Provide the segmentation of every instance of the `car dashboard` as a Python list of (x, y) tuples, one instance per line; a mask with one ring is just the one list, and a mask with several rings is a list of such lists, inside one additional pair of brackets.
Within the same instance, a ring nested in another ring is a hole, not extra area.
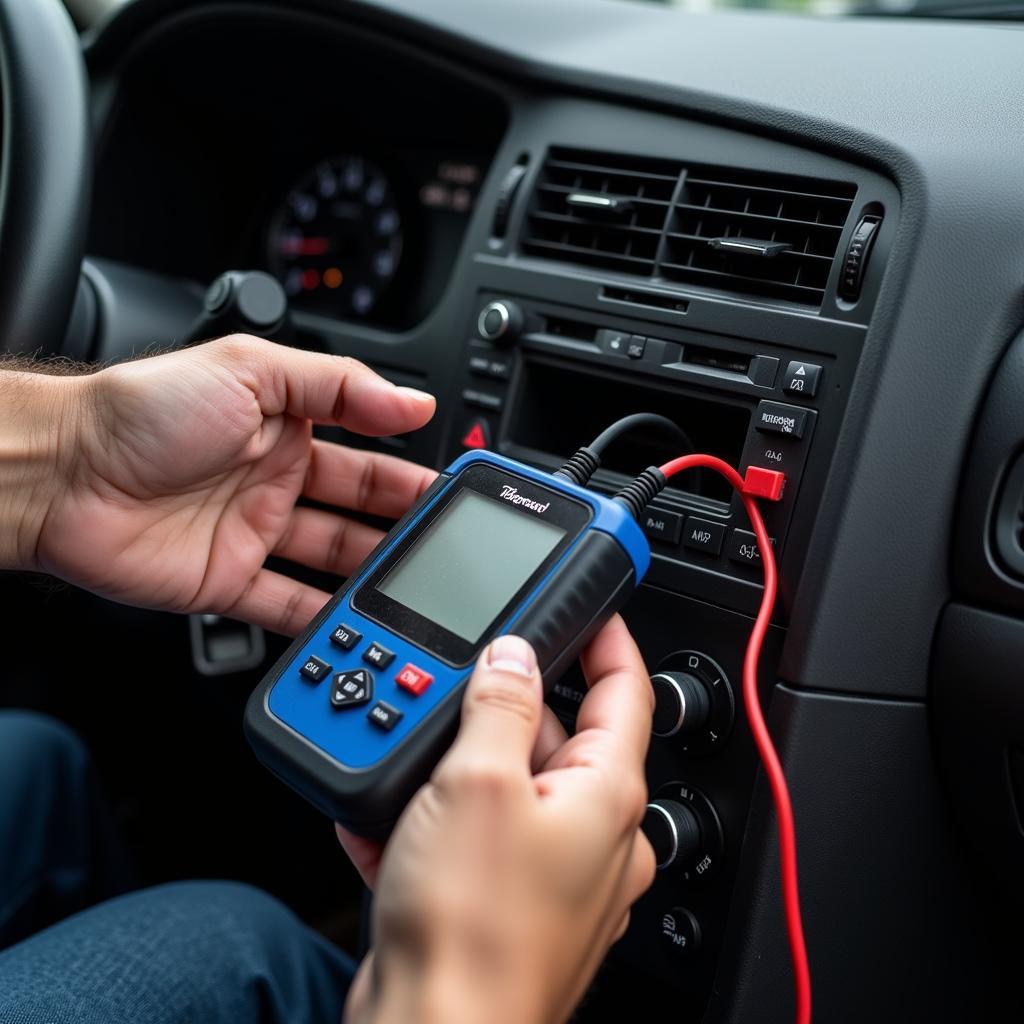
[[(1007, 467), (1024, 440), (1017, 387), (994, 384), (1001, 359), (1017, 359), (1024, 294), (1024, 123), (1019, 90), (1019, 33), (1003, 26), (730, 14), (699, 17), (652, 5), (576, 0), (183, 3), (137, 0), (86, 38), (98, 146), (88, 270), (100, 306), (98, 358), (118, 358), (186, 338), (205, 285), (227, 268), (267, 270), (289, 295), (291, 344), (360, 358), (391, 379), (438, 395), (436, 420), (412, 436), (353, 441), (440, 468), (470, 447), (485, 447), (552, 469), (615, 417), (647, 410), (673, 418), (696, 450), (786, 473), (784, 497), (765, 509), (782, 582), (760, 682), (793, 791), (817, 1020), (965, 1020), (1005, 1011), (1013, 945), (996, 941), (1022, 892), (1012, 867), (1024, 841), (1014, 803), (1024, 789), (1019, 683), (1024, 575), (992, 538), (992, 507), (1004, 499)], [(653, 567), (625, 615), (651, 671), (691, 672), (713, 692), (712, 716), (697, 734), (652, 738), (648, 781), (652, 798), (686, 804), (701, 821), (701, 850), (660, 873), (576, 1014), (584, 1023), (671, 1011), (680, 1021), (787, 1020), (793, 999), (778, 887), (774, 824), (738, 692), (743, 650), (760, 594), (760, 556), (739, 502), (713, 478), (697, 474), (667, 489), (644, 513)], [(609, 493), (645, 466), (679, 453), (654, 433), (612, 449), (593, 485)], [(573, 673), (556, 685), (549, 703), (570, 728), (584, 683)], [(285, 847), (254, 878), (284, 893)], [(1010, 491), (1007, 552), (1023, 544)]]

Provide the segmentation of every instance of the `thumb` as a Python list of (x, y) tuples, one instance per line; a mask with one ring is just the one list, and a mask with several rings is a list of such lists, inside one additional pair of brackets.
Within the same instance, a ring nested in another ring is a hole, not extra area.
[(534, 651), (525, 639), (510, 635), (497, 638), (483, 652), (464, 693), (459, 735), (444, 760), (444, 768), (457, 771), (466, 767), (475, 771), (494, 770), (530, 777), (530, 760), (542, 719), (542, 683)]

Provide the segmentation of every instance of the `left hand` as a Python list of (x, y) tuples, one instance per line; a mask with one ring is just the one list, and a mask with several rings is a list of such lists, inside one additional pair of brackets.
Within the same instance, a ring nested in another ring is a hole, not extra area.
[(434, 472), (392, 457), (360, 452), (312, 439), (312, 423), (339, 425), (366, 435), (400, 434), (420, 427), (432, 417), (436, 405), (431, 395), (395, 386), (352, 359), (309, 353), (241, 335), (192, 348), (121, 364), (87, 377), (63, 379), (59, 472), (39, 527), (33, 565), (114, 600), (154, 608), (222, 613), (291, 635), (301, 631), (330, 595), (263, 567), (269, 554), (343, 576), (357, 567), (381, 537), (381, 532), (331, 512), (295, 505), (300, 495), (325, 504), (393, 518), (402, 515), (434, 479)]

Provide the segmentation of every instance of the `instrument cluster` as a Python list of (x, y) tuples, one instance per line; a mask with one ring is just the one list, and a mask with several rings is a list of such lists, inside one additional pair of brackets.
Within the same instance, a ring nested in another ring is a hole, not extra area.
[(439, 269), (450, 267), (478, 194), (486, 162), (480, 155), (437, 151), (365, 152), (355, 147), (343, 153), (327, 153), (313, 165), (298, 169), (277, 196), (263, 227), (265, 265), (283, 284), (293, 306), (335, 318), (402, 327), (417, 321), (428, 309)]

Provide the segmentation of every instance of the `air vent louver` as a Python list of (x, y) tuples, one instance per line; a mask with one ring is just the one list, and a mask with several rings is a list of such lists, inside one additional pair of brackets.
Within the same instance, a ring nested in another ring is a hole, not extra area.
[[(659, 269), (665, 279), (820, 306), (855, 190), (838, 183), (695, 166), (688, 171), (669, 222), (664, 253)], [(710, 241), (725, 238), (749, 238), (788, 245), (788, 249), (768, 258), (713, 248)]]
[[(535, 190), (522, 243), (523, 251), (568, 262), (600, 266), (633, 274), (652, 275), (670, 205), (681, 171), (681, 163), (608, 155), (554, 148), (548, 155)], [(629, 207), (621, 213), (582, 209), (570, 203), (570, 197), (581, 193), (620, 201)]]
[[(557, 148), (550, 151), (534, 193), (521, 244), (525, 252), (567, 262), (594, 265), (651, 278), (737, 294), (779, 299), (818, 307), (821, 303), (856, 189), (853, 185), (807, 178), (612, 155)], [(619, 200), (624, 212), (592, 211), (572, 198), (580, 193)]]

